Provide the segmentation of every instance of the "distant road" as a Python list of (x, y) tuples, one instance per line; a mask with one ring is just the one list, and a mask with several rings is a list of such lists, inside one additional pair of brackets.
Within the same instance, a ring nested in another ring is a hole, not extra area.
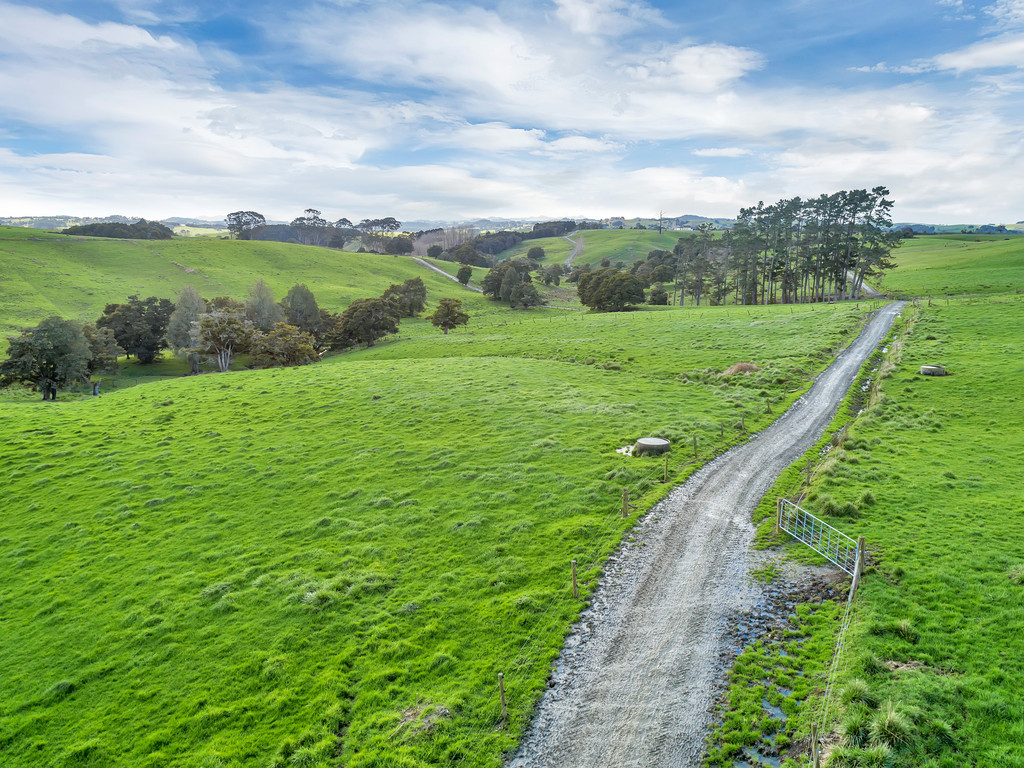
[(572, 244), (574, 248), (570, 255), (565, 259), (565, 266), (567, 270), (571, 270), (573, 261), (582, 253), (584, 246), (582, 235), (578, 241), (572, 239), (575, 235), (580, 235), (580, 231), (578, 230), (568, 235), (563, 235), (563, 238)]
[[(413, 257), (413, 259), (421, 265), (459, 284), (460, 286), (463, 285), (457, 278), (444, 270), (418, 257)], [(464, 287), (472, 291), (479, 293), (483, 292), (481, 288), (476, 287), (469, 285), (465, 285)]]

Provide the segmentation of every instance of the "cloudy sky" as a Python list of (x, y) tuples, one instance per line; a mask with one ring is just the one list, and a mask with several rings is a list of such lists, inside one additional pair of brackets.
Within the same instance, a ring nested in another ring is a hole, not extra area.
[(311, 0), (51, 0), (29, 4), (0, 0), (0, 216), (57, 214), (222, 217), (231, 210), (252, 209), (285, 221), (314, 206), (331, 219), (394, 216), (402, 220), (578, 216), (735, 215), (740, 205), (885, 184), (896, 201), (896, 220), (938, 223), (1013, 223), (1024, 219), (1024, 0), (722, 0), (677, 3), (658, 0), (449, 0), (445, 2)]

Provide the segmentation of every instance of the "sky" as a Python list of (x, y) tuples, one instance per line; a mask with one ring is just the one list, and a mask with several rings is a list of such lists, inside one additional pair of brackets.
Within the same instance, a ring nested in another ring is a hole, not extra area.
[(51, 0), (29, 4), (0, 0), (0, 216), (45, 215), (223, 218), (231, 210), (256, 210), (272, 220), (289, 220), (314, 207), (328, 218), (456, 221), (484, 217), (534, 218), (682, 215), (735, 216), (741, 207), (856, 188), (888, 187), (897, 222), (1010, 224), (1024, 220), (1024, 0), (722, 0), (695, 2), (644, 0), (489, 0), (436, 2), (336, 0)]

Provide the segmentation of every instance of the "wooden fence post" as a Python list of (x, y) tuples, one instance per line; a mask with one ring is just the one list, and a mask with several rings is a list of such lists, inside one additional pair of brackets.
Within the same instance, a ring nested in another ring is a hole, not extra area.
[(622, 499), (621, 516), (624, 518), (628, 517), (629, 503), (629, 493), (628, 488), (624, 488), (622, 494)]
[(501, 708), (501, 716), (503, 720), (507, 719), (507, 711), (506, 698), (504, 684), (503, 673), (499, 672), (498, 675), (498, 681), (500, 698)]
[(668, 482), (668, 455), (666, 454), (664, 458), (664, 467), (663, 482), (666, 483)]
[(775, 529), (775, 533), (777, 537), (780, 533), (781, 524), (782, 520), (783, 499), (780, 497), (777, 501), (777, 519)]
[(579, 595), (577, 580), (577, 562), (575, 559), (571, 561), (572, 589), (573, 598), (578, 599)]
[(811, 485), (811, 460), (808, 456), (806, 464), (806, 483), (808, 487)]
[(692, 438), (694, 454), (695, 459), (699, 458), (698, 457), (698, 437), (694, 434)]
[(813, 768), (820, 768), (820, 756), (818, 740), (817, 725), (812, 723), (811, 728), (811, 734), (810, 738), (811, 742), (811, 755)]

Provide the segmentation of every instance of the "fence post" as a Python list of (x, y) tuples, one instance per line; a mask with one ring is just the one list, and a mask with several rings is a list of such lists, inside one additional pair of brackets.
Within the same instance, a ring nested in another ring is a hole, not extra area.
[(698, 457), (698, 439), (695, 433), (692, 438), (695, 461)]
[(666, 454), (664, 458), (664, 467), (663, 482), (666, 483), (668, 482), (668, 455)]
[(806, 463), (806, 483), (809, 488), (811, 484), (811, 460), (808, 456)]
[(780, 533), (780, 530), (782, 521), (783, 505), (783, 500), (781, 497), (777, 499), (777, 519), (775, 529), (775, 533), (777, 537)]
[(579, 597), (578, 587), (577, 580), (577, 562), (575, 559), (571, 561), (572, 589), (573, 598), (578, 599)]
[(629, 493), (628, 488), (623, 488), (622, 499), (621, 516), (624, 518), (628, 517), (629, 503)]
[(865, 536), (858, 537), (856, 560), (850, 591), (848, 598), (848, 603), (852, 601), (859, 586), (859, 582), (862, 576), (865, 562)]
[(811, 755), (813, 768), (820, 768), (820, 757), (818, 741), (817, 725), (812, 723), (811, 728), (811, 734), (810, 738), (811, 742)]
[(499, 672), (498, 675), (498, 681), (500, 698), (501, 708), (501, 715), (503, 720), (507, 719), (507, 711), (506, 698), (504, 684), (503, 673)]

